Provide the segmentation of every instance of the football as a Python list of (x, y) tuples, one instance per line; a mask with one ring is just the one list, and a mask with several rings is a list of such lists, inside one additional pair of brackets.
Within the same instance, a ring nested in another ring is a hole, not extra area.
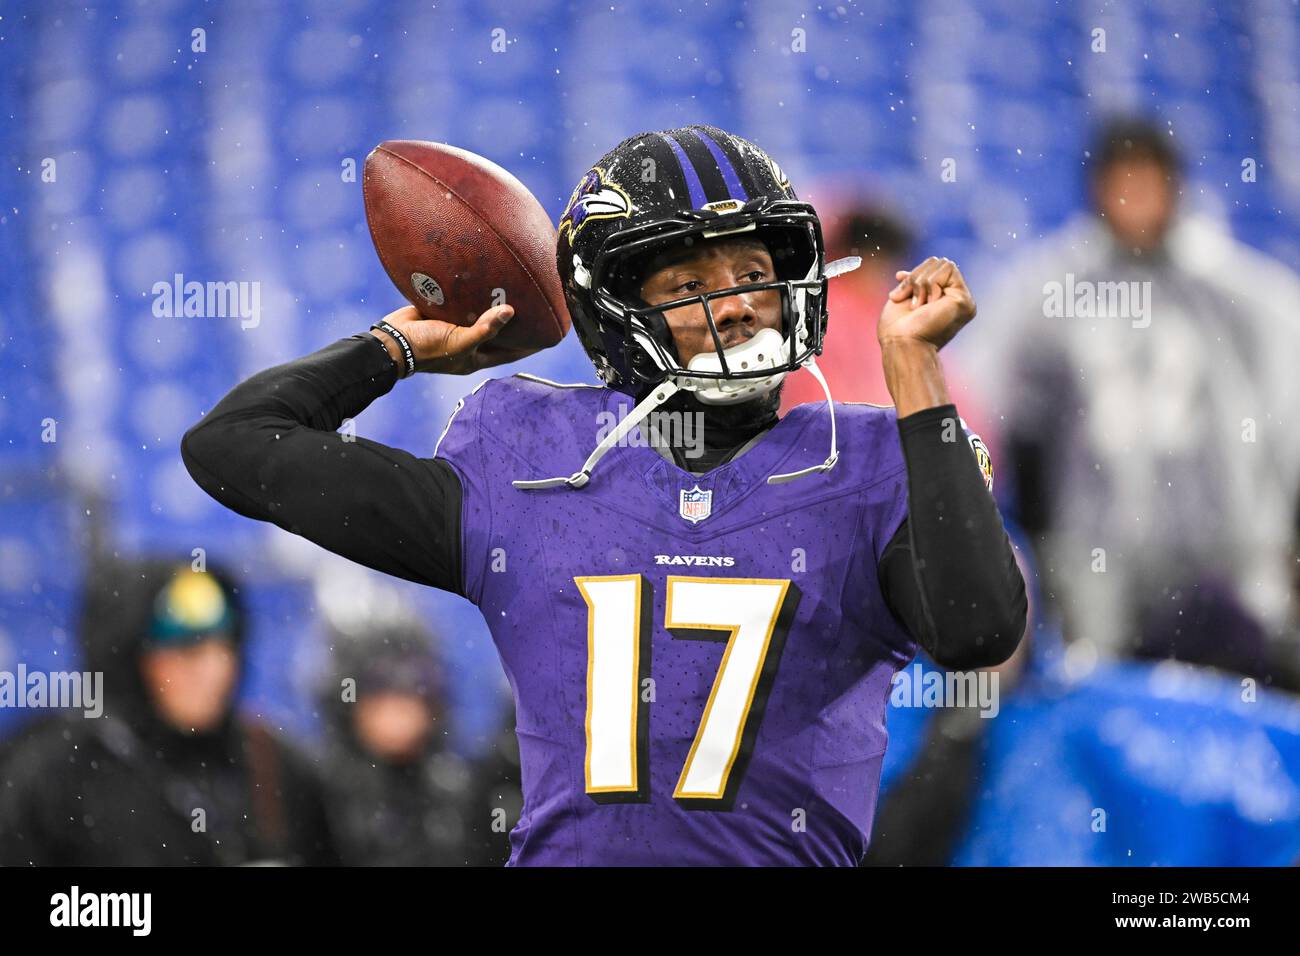
[(541, 350), (558, 344), (571, 325), (555, 263), (556, 231), (542, 205), (516, 177), (495, 163), (466, 150), (433, 142), (394, 140), (381, 143), (367, 156), (363, 171), (364, 206), (371, 237), (383, 267), (400, 292), (423, 316), (467, 326), (490, 307), (509, 303), (516, 313), (494, 342), (504, 348)]

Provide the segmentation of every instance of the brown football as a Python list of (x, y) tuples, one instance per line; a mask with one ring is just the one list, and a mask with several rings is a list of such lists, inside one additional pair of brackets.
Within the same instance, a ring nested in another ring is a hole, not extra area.
[(558, 344), (571, 325), (555, 263), (556, 231), (545, 211), (528, 189), (508, 171), (479, 155), (448, 145), (424, 141), (395, 140), (383, 142), (366, 157), (363, 173), (364, 204), (371, 237), (385, 271), (401, 293), (423, 316), (467, 326), (490, 307), (506, 303), (514, 306), (514, 316), (493, 342), (503, 348), (539, 350)]

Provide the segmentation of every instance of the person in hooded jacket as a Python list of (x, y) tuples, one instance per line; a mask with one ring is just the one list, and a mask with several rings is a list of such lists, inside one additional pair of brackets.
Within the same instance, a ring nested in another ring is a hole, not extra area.
[(235, 703), (241, 677), (246, 620), (238, 589), (225, 573), (172, 560), (115, 558), (98, 562), (89, 573), (79, 621), (86, 670), (103, 673), (104, 714), (92, 720), (75, 711), (32, 724), (9, 748), (0, 771), (0, 864), (21, 866), (329, 864), (337, 862), (315, 769), (302, 755), (260, 723), (238, 716)]
[(448, 732), (441, 670), (433, 636), (415, 622), (384, 625), (359, 636), (336, 635), (332, 671), (319, 696), (329, 731), (326, 747), (328, 810), (343, 864), (383, 866), (454, 866), (503, 864), (509, 855), (508, 829), (519, 816), (517, 755), (513, 772), (496, 759), (473, 763), (462, 758), (445, 745)]

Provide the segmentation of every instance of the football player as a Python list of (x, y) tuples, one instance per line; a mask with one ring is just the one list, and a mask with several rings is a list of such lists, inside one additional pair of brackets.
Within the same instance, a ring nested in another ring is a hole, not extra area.
[[(921, 648), (952, 669), (994, 665), (1011, 656), (1025, 628), (1025, 588), (992, 496), (987, 453), (964, 428), (946, 390), (938, 352), (976, 313), (972, 297), (955, 263), (932, 257), (899, 277), (877, 327), (893, 407), (818, 401), (777, 417), (781, 379), (802, 366), (813, 371), (826, 334), (826, 282), (853, 262), (826, 263), (818, 217), (763, 150), (718, 128), (694, 126), (633, 136), (603, 157), (581, 180), (560, 220), (557, 261), (574, 327), (603, 384), (561, 385), (524, 374), (486, 380), (459, 403), (430, 458), (334, 432), (406, 376), (405, 349), (413, 351), (416, 371), (465, 374), (517, 357), (492, 343), (513, 310), (495, 306), (465, 329), (399, 309), (382, 326), (255, 376), (232, 390), (183, 440), (185, 465), (206, 492), (242, 515), (272, 522), (371, 568), (460, 594), (479, 606), (491, 630), (515, 698), (525, 806), (511, 836), (513, 864), (856, 864), (865, 852), (876, 799), (891, 678)], [(662, 411), (701, 416), (702, 442), (692, 446), (656, 423)]]

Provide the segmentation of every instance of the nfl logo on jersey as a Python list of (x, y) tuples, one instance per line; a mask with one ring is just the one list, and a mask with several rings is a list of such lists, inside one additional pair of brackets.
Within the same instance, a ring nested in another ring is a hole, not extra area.
[(680, 513), (681, 517), (696, 524), (710, 515), (711, 509), (712, 490), (701, 490), (697, 484), (693, 489), (687, 490), (683, 489), (680, 494)]

